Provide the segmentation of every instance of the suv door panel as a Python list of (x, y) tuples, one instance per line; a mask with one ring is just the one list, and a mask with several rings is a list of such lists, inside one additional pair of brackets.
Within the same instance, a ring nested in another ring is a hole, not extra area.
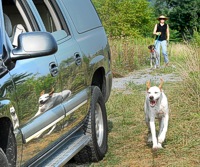
[[(53, 95), (57, 95), (60, 91), (60, 87), (58, 77), (52, 77), (49, 68), (49, 64), (53, 62), (56, 63), (54, 55), (53, 55), (25, 60), (18, 60), (16, 63), (15, 68), (10, 71), (12, 77), (16, 88), (17, 97), (19, 112), (20, 127), (24, 144), (23, 151), (23, 162), (27, 161), (30, 157), (34, 157), (36, 155), (52, 142), (52, 136), (56, 141), (60, 136), (55, 134), (62, 129), (62, 123), (61, 121), (64, 117), (65, 113), (64, 109), (60, 103), (53, 101)], [(37, 104), (43, 90), (46, 93), (52, 92), (53, 88), (53, 93), (49, 100), (43, 104), (46, 108), (42, 110), (40, 104)], [(42, 114), (36, 114), (40, 109)], [(54, 131), (50, 132), (55, 125)], [(51, 103), (50, 108), (47, 104)]]
[[(81, 64), (79, 65), (76, 64), (76, 59), (75, 54), (80, 53), (80, 49), (77, 44), (77, 43), (71, 36), (67, 36), (67, 34), (64, 30), (60, 30), (58, 31), (52, 33), (52, 34), (57, 41), (58, 46), (58, 50), (55, 55), (57, 60), (59, 69), (60, 81), (62, 86), (62, 90), (65, 91), (67, 90), (71, 92), (71, 96), (70, 98), (63, 101), (63, 105), (65, 109), (66, 115), (64, 122), (65, 126), (67, 123), (69, 126), (69, 122), (75, 126), (79, 124), (82, 120), (83, 119), (82, 115), (86, 114), (88, 110), (88, 105), (87, 101), (88, 97), (87, 93), (77, 93), (82, 90), (87, 92), (85, 82), (85, 71), (82, 61), (82, 57), (80, 54), (79, 56)], [(67, 134), (67, 129), (66, 132)]]

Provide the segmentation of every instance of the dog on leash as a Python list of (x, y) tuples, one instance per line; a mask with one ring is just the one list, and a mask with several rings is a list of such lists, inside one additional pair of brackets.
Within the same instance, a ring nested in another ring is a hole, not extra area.
[[(145, 120), (148, 127), (148, 142), (153, 142), (153, 146), (152, 149), (155, 150), (162, 148), (162, 144), (164, 141), (165, 140), (168, 127), (169, 114), (168, 101), (166, 96), (163, 91), (162, 87), (163, 83), (163, 82), (162, 78), (160, 81), (160, 85), (158, 87), (156, 86), (151, 87), (150, 82), (149, 80), (146, 84), (147, 89), (146, 98), (144, 106), (145, 116)], [(156, 135), (156, 130), (155, 121), (156, 117), (159, 121), (159, 128), (158, 139)]]
[(159, 67), (156, 65), (156, 61), (157, 59), (159, 65), (159, 56), (155, 49), (155, 45), (149, 45), (148, 48), (150, 51), (150, 65), (152, 69), (154, 66), (155, 69)]

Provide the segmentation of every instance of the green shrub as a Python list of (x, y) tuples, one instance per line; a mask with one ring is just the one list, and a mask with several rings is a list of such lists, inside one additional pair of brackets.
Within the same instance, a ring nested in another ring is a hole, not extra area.
[(200, 45), (200, 36), (199, 32), (195, 31), (193, 35), (192, 44), (194, 46), (199, 47)]

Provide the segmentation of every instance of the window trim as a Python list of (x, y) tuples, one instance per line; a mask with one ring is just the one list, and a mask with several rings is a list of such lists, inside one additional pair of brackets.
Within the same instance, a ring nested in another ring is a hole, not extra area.
[(58, 17), (55, 12), (52, 5), (51, 4), (48, 0), (44, 0), (44, 2), (49, 11), (50, 14), (52, 18), (56, 28), (56, 30), (62, 30), (62, 27), (58, 18)]
[(57, 0), (48, 0), (51, 5), (51, 6), (53, 9), (53, 10), (57, 16), (58, 19), (60, 24), (61, 24), (62, 28), (62, 30), (63, 30), (68, 34), (66, 35), (71, 35), (66, 21), (61, 11), (61, 10), (58, 5), (56, 1)]
[(38, 25), (36, 20), (33, 14), (27, 1), (21, 0), (17, 0), (15, 4), (19, 11), (22, 17), (23, 18), (29, 32), (30, 31), (39, 31), (39, 25)]

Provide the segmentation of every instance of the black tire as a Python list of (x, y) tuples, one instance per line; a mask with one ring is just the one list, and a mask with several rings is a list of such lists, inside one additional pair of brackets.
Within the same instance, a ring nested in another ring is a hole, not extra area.
[(99, 87), (94, 86), (96, 87), (92, 87), (92, 91), (91, 98), (90, 107), (85, 123), (84, 127), (85, 133), (91, 137), (91, 140), (88, 145), (77, 154), (74, 158), (78, 163), (95, 162), (99, 161), (103, 159), (107, 151), (108, 147), (107, 143), (108, 137), (107, 117), (105, 103), (101, 92), (99, 88)]
[(1, 148), (0, 149), (0, 163), (1, 167), (8, 167), (8, 161), (5, 154)]
[(11, 127), (9, 127), (8, 142), (6, 150), (6, 156), (8, 160), (9, 166), (10, 167), (15, 167), (16, 165), (16, 157), (17, 153), (16, 144), (16, 140), (15, 136)]
[[(6, 120), (2, 120), (0, 124), (0, 127), (5, 130), (4, 131), (0, 131), (0, 147), (3, 151), (4, 152), (9, 165), (7, 166), (11, 167), (15, 167), (16, 165), (16, 157), (17, 153), (16, 146), (16, 140), (14, 135), (12, 126), (11, 126), (10, 122), (9, 122)], [(1, 167), (1, 162), (0, 165)]]

